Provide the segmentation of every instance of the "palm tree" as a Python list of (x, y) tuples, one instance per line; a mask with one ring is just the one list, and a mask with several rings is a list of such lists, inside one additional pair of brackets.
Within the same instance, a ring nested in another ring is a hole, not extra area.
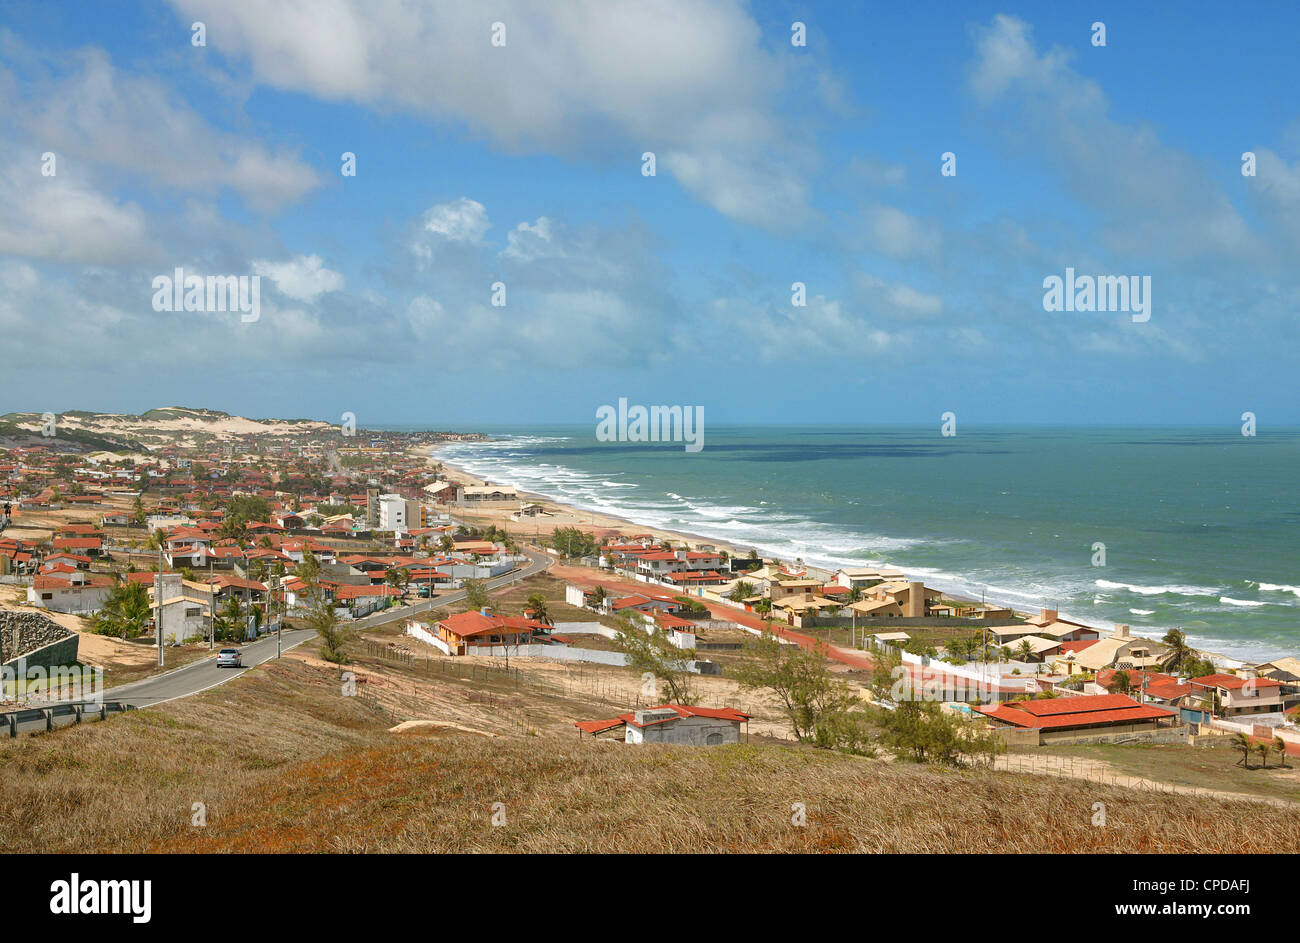
[(609, 593), (603, 585), (598, 585), (592, 592), (592, 606), (597, 609), (602, 608), (605, 602), (609, 597)]
[(1112, 676), (1112, 686), (1115, 693), (1126, 694), (1132, 689), (1131, 677), (1127, 671), (1117, 670)]
[(1268, 757), (1272, 747), (1272, 742), (1266, 740), (1256, 744), (1256, 750), (1260, 753), (1262, 760), (1262, 768), (1267, 769)]
[(550, 625), (554, 625), (548, 610), (546, 597), (540, 593), (535, 593), (528, 596), (526, 600), (526, 608), (532, 611), (534, 621), (540, 622)]
[(1286, 749), (1287, 745), (1285, 740), (1279, 736), (1275, 736), (1274, 740), (1272, 741), (1273, 749), (1278, 753), (1280, 762), (1283, 768), (1287, 768), (1286, 757)]
[(1016, 655), (1020, 660), (1028, 662), (1033, 658), (1034, 653), (1032, 643), (1027, 639), (1021, 639), (1015, 651)]
[(1232, 743), (1233, 748), (1242, 752), (1244, 758), (1236, 765), (1243, 765), (1247, 770), (1251, 768), (1249, 764), (1249, 757), (1253, 747), (1251, 740), (1244, 733), (1237, 733), (1233, 735)]
[(755, 584), (749, 581), (743, 579), (736, 582), (732, 590), (727, 597), (733, 601), (739, 602), (755, 594), (756, 588)]
[(1185, 633), (1175, 628), (1168, 631), (1161, 640), (1169, 649), (1160, 663), (1164, 671), (1175, 671), (1197, 658), (1197, 653), (1187, 645)]
[(137, 582), (126, 582), (115, 587), (93, 620), (96, 630), (103, 634), (115, 635), (123, 639), (134, 638), (142, 634), (152, 614), (152, 608), (145, 585)]

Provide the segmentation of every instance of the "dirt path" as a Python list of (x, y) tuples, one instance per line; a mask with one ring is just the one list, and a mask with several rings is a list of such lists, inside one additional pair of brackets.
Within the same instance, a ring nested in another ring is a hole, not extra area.
[(1284, 808), (1297, 807), (1300, 803), (1255, 794), (1180, 785), (1131, 775), (1119, 771), (1109, 763), (1084, 757), (1061, 756), (1052, 754), (1001, 754), (994, 759), (994, 768), (1001, 771), (1080, 779), (1101, 784), (1148, 791), (1184, 795), (1206, 796), (1245, 801), (1260, 802)]

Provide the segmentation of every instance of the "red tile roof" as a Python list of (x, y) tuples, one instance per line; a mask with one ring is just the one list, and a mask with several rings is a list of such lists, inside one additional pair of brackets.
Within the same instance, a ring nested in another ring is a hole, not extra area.
[(1191, 683), (1199, 685), (1219, 687), (1228, 690), (1238, 690), (1242, 688), (1248, 683), (1253, 682), (1256, 689), (1267, 687), (1281, 687), (1282, 683), (1274, 679), (1258, 678), (1244, 678), (1224, 673), (1216, 673), (1191, 679)]
[(520, 617), (506, 617), (494, 615), (487, 615), (474, 611), (469, 611), (441, 619), (439, 624), (453, 634), (461, 638), (465, 638), (490, 632), (498, 632), (504, 630), (520, 631), (531, 630), (545, 630), (549, 628), (546, 624)]
[(630, 724), (639, 728), (672, 722), (693, 716), (725, 720), (737, 723), (747, 721), (751, 715), (732, 708), (720, 708), (714, 709), (676, 704), (666, 704), (650, 709), (657, 710), (671, 709), (677, 713), (677, 717), (667, 717), (644, 724), (636, 723), (634, 712), (625, 713), (609, 720), (576, 721), (575, 726), (588, 733), (594, 734), (620, 726)]
[(1023, 728), (1054, 729), (1130, 722), (1144, 720), (1168, 719), (1173, 715), (1170, 711), (1149, 705), (1143, 705), (1126, 695), (1110, 694), (1014, 702), (992, 706), (978, 706), (975, 710), (994, 719)]

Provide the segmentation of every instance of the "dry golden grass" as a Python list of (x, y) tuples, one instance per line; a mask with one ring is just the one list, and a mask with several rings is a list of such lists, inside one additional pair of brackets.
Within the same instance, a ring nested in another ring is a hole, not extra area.
[[(528, 736), (504, 717), (494, 738), (443, 728), (399, 736), (386, 732), (393, 719), (340, 692), (336, 670), (304, 658), (284, 659), (188, 700), (49, 735), (0, 743), (0, 841), (10, 851), (299, 852), (702, 852), (994, 852), (1255, 852), (1300, 844), (1300, 813), (1262, 804), (1150, 794), (1080, 782), (982, 771), (946, 771), (767, 744), (705, 749), (625, 746), (551, 734)], [(194, 802), (206, 803), (207, 826), (190, 825)], [(1092, 826), (1094, 802), (1106, 803), (1107, 826)], [(494, 803), (504, 803), (505, 825), (492, 826)], [(792, 823), (795, 802), (806, 807), (806, 825)]]

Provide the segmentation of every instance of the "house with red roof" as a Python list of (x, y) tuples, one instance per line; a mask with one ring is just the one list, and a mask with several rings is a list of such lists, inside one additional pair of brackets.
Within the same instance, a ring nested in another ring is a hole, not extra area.
[(67, 613), (92, 613), (100, 609), (112, 591), (114, 584), (112, 577), (91, 575), (82, 571), (56, 572), (34, 575), (32, 585), (27, 588), (27, 601), (39, 607)]
[(1124, 694), (1101, 695), (1051, 698), (1036, 700), (1012, 701), (994, 705), (978, 705), (975, 710), (987, 717), (994, 727), (1037, 731), (1041, 743), (1097, 738), (1104, 739), (1119, 735), (1148, 735), (1158, 728), (1176, 725), (1179, 720), (1178, 713), (1152, 704), (1143, 704)]
[(1223, 717), (1269, 713), (1280, 713), (1284, 711), (1284, 687), (1281, 681), (1268, 678), (1242, 677), (1225, 673), (1216, 673), (1191, 679), (1189, 683), (1195, 689), (1206, 692), (1217, 700), (1218, 706), (1216, 713)]
[(700, 746), (709, 746), (740, 743), (742, 727), (752, 716), (732, 708), (707, 708), (676, 704), (665, 704), (654, 708), (640, 709), (606, 720), (576, 721), (575, 725), (581, 733), (596, 737), (602, 734), (611, 734), (610, 739), (617, 739), (617, 734), (622, 733), (624, 742), (631, 744), (660, 743)]
[(100, 555), (102, 547), (102, 538), (97, 537), (54, 537), (51, 542), (52, 549), (56, 551), (67, 551), (92, 557)]
[(482, 649), (485, 655), (492, 646), (516, 646), (530, 644), (537, 633), (546, 633), (550, 627), (544, 623), (521, 617), (502, 616), (470, 611), (448, 617), (436, 623), (433, 630), (434, 644), (449, 655), (477, 654), (476, 649)]

